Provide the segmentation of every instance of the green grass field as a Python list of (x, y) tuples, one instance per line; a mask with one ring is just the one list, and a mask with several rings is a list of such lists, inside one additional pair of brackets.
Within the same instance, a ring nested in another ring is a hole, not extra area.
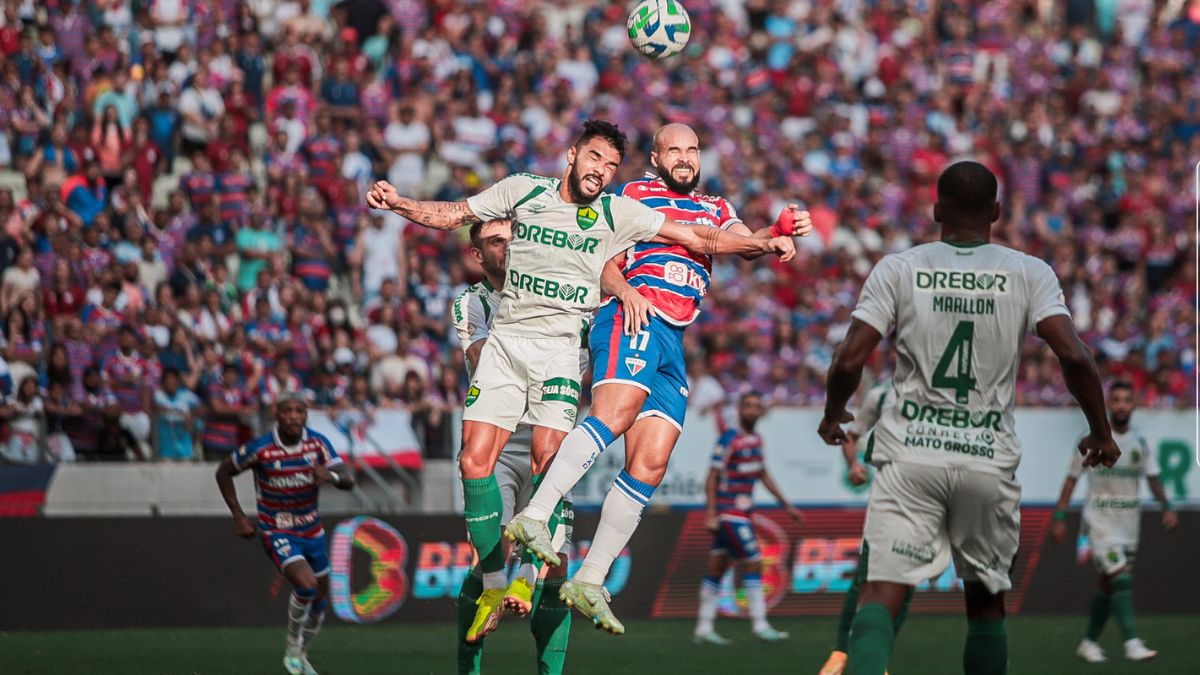
[[(272, 628), (0, 633), (0, 672), (11, 675), (258, 674), (282, 673), (282, 629)], [(756, 673), (815, 674), (826, 657), (833, 632), (833, 619), (776, 619), (774, 625), (793, 634), (790, 641), (766, 646), (753, 640), (745, 621), (719, 621), (719, 632), (737, 642), (729, 647), (694, 646), (690, 640), (692, 622), (680, 620), (631, 621), (627, 635), (616, 639), (593, 631), (576, 616), (567, 664), (568, 673)], [(1018, 675), (1084, 673), (1197, 675), (1200, 671), (1200, 616), (1141, 616), (1138, 626), (1147, 644), (1161, 653), (1153, 663), (1134, 664), (1122, 660), (1115, 626), (1109, 625), (1102, 642), (1110, 657), (1109, 663), (1093, 666), (1079, 661), (1072, 653), (1084, 627), (1084, 617), (1022, 617), (1010, 621), (1010, 673)], [(454, 657), (450, 624), (384, 626), (356, 627), (339, 626), (325, 629), (311, 659), (322, 675), (453, 673)], [(912, 617), (904, 628), (890, 670), (893, 675), (930, 675), (958, 673), (965, 620), (957, 617)], [(484, 673), (533, 673), (533, 648), (525, 623), (510, 619), (489, 641), (484, 663)]]

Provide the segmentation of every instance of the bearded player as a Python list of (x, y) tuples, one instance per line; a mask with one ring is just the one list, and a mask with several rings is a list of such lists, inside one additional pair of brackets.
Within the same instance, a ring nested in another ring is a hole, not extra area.
[[(317, 675), (308, 659), (308, 652), (323, 624), (329, 589), (330, 568), (323, 527), (318, 510), (319, 486), (326, 483), (344, 491), (354, 488), (354, 479), (326, 437), (307, 427), (307, 404), (299, 392), (290, 391), (279, 395), (276, 405), (276, 426), (271, 432), (243, 446), (220, 462), (216, 472), (216, 481), (235, 522), (236, 535), (248, 539), (257, 536), (277, 569), (294, 587), (289, 600), (286, 648), (283, 664), (290, 675)], [(254, 471), (257, 501), (257, 525), (242, 511), (232, 477), (248, 468)]]
[(1172, 510), (1159, 476), (1159, 467), (1151, 454), (1146, 438), (1130, 424), (1135, 405), (1134, 390), (1128, 382), (1118, 381), (1109, 387), (1108, 408), (1115, 441), (1123, 453), (1115, 466), (1086, 468), (1078, 456), (1073, 454), (1057, 505), (1051, 532), (1055, 541), (1060, 544), (1066, 536), (1065, 510), (1080, 477), (1086, 473), (1088, 477), (1087, 497), (1082, 516), (1084, 528), (1090, 540), (1093, 563), (1100, 573), (1099, 586), (1091, 604), (1089, 624), (1084, 638), (1076, 650), (1077, 656), (1091, 663), (1100, 663), (1107, 660), (1098, 640), (1110, 614), (1114, 614), (1124, 642), (1124, 655), (1127, 660), (1142, 661), (1153, 659), (1158, 653), (1146, 647), (1137, 634), (1132, 595), (1132, 575), (1140, 529), (1140, 483), (1143, 476), (1163, 511), (1162, 524), (1168, 531), (1177, 525), (1177, 516)]
[[(683, 330), (695, 320), (710, 281), (711, 257), (658, 238), (622, 251), (607, 263), (602, 279), (605, 292), (612, 296), (599, 309), (590, 337), (593, 367), (592, 415), (564, 439), (559, 455), (526, 508), (505, 531), (544, 559), (554, 561), (545, 526), (561, 496), (571, 489), (603, 450), (624, 433), (626, 440), (626, 463), (604, 501), (600, 523), (583, 565), (561, 591), (565, 599), (612, 635), (625, 631), (609, 607), (603, 583), (612, 564), (634, 532), (646, 505), (662, 480), (685, 418), (688, 394), (683, 344)], [(700, 178), (700, 150), (697, 135), (686, 125), (670, 124), (656, 131), (650, 161), (656, 172), (622, 187), (620, 195), (636, 199), (675, 221), (692, 223), (711, 232), (727, 232), (762, 241), (811, 233), (811, 220), (794, 205), (784, 209), (774, 226), (751, 233), (725, 199), (694, 193)]]
[[(452, 306), (453, 323), (465, 356), (468, 375), (473, 375), (490, 331), (492, 319), (497, 313), (501, 293), (505, 285), (505, 257), (512, 234), (512, 221), (501, 219), (470, 226), (471, 256), (482, 268), (485, 277), (457, 297)], [(537, 652), (537, 667), (539, 675), (557, 675), (563, 671), (570, 627), (570, 613), (557, 594), (566, 573), (566, 558), (559, 566), (548, 569), (543, 579), (539, 576), (540, 560), (526, 554), (505, 594), (505, 606), (520, 617), (528, 614)], [(506, 524), (518, 508), (527, 503), (532, 489), (528, 425), (521, 425), (500, 454), (495, 471), (503, 502), (501, 522)], [(458, 669), (460, 674), (480, 672), (484, 641), (468, 642), (466, 636), (475, 618), (477, 601), (482, 593), (482, 576), (477, 566), (472, 566), (463, 582), (456, 605), (458, 626)], [(570, 498), (565, 496), (561, 507), (559, 531), (555, 533), (559, 553), (565, 555), (570, 550), (573, 515)], [(587, 365), (586, 352), (581, 351), (580, 373)]]
[[(606, 261), (640, 241), (659, 240), (699, 254), (778, 254), (783, 261), (794, 257), (795, 249), (790, 237), (759, 239), (666, 219), (664, 215), (629, 198), (603, 194), (624, 156), (627, 139), (615, 124), (590, 119), (566, 154), (567, 166), (561, 179), (518, 173), (461, 202), (416, 201), (399, 195), (387, 181), (376, 182), (366, 197), (369, 207), (388, 209), (424, 226), (445, 231), (496, 218), (510, 218), (516, 223), (506, 259), (507, 281), (466, 400), (459, 463), (464, 489), (464, 515), (483, 578), (483, 591), (477, 603), (477, 615), (465, 639), (474, 642), (494, 630), (499, 622), (507, 583), (500, 521), (502, 502), (493, 467), (518, 422), (526, 417), (532, 429), (531, 456), (534, 484), (538, 483), (575, 423), (580, 392), (579, 356), (585, 331), (600, 300), (600, 278)], [(559, 563), (550, 534), (558, 523), (548, 522), (557, 509), (564, 488), (545, 512), (535, 553), (553, 566)], [(614, 439), (611, 431), (593, 416), (580, 426), (610, 444)], [(575, 451), (555, 466), (573, 464), (580, 475), (593, 461)]]
[(1078, 444), (1086, 465), (1113, 465), (1119, 455), (1106, 414), (1099, 375), (1090, 353), (1075, 331), (1056, 275), (1044, 261), (990, 242), (991, 226), (999, 217), (996, 176), (979, 162), (963, 161), (950, 165), (938, 178), (934, 218), (941, 226), (941, 240), (883, 257), (866, 279), (848, 331), (829, 368), (825, 412), (818, 431), (827, 444), (840, 445), (847, 439), (841, 425), (853, 419), (844, 406), (859, 384), (863, 366), (880, 341), (895, 327), (897, 365), (893, 379), (896, 398), (867, 436), (867, 460), (878, 467), (869, 497), (862, 555), (867, 558), (868, 573), (851, 631), (847, 671), (859, 675), (881, 675), (885, 671), (895, 639), (894, 624), (910, 588), (943, 572), (952, 560), (963, 581), (968, 627), (962, 658), (963, 670), (974, 675), (1001, 675), (1007, 672), (1008, 652), (1004, 597), (1011, 586), (1010, 567), (1019, 547), (1020, 487), (1015, 478), (1021, 447), (1014, 428), (1015, 384), (1024, 334), (1036, 332), (1059, 358), (1068, 389), (1080, 404), (1091, 431)]

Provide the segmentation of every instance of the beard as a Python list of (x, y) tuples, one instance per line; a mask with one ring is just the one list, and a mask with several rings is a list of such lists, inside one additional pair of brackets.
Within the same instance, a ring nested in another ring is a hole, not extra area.
[[(700, 179), (700, 172), (693, 167), (688, 167), (693, 169), (691, 179), (685, 182), (681, 182), (673, 177), (672, 170), (665, 169), (664, 167), (659, 167), (657, 173), (660, 178), (668, 188), (680, 195), (687, 195), (694, 191), (698, 184)], [(677, 163), (676, 167), (681, 166)]]
[(1114, 414), (1110, 414), (1111, 421), (1113, 426), (1123, 428), (1128, 427), (1132, 417), (1132, 413), (1121, 416)]
[(567, 175), (567, 184), (569, 194), (573, 203), (580, 204), (589, 204), (595, 201), (600, 195), (603, 189), (603, 185), (593, 193), (588, 193), (582, 183), (582, 178), (577, 172), (573, 165)]
[(502, 257), (499, 261), (494, 261), (484, 258), (481, 264), (485, 274), (502, 278), (506, 275), (506, 261)]

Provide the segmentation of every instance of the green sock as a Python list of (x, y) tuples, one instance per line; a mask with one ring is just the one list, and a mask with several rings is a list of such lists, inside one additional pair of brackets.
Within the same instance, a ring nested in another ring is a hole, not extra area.
[(539, 675), (558, 675), (563, 672), (571, 622), (571, 612), (559, 599), (559, 590), (564, 580), (560, 578), (553, 578), (539, 582), (534, 598), (534, 608), (531, 618), (530, 627), (536, 643), (538, 668)]
[(915, 587), (909, 587), (906, 593), (905, 598), (896, 616), (893, 621), (893, 626), (894, 634), (898, 635), (904, 622), (905, 622), (915, 591)]
[(879, 603), (868, 603), (859, 608), (852, 624), (847, 672), (856, 675), (883, 675), (887, 668), (894, 642), (893, 619), (885, 606)]
[(479, 673), (483, 646), (483, 641), (473, 644), (467, 643), (464, 638), (474, 619), (476, 611), (476, 602), (482, 592), (482, 575), (476, 567), (472, 567), (463, 582), (456, 603), (457, 639), (457, 650), (458, 672), (462, 675), (474, 675)]
[(464, 497), (464, 514), (471, 542), (478, 556), (480, 571), (485, 574), (503, 570), (505, 562), (501, 542), (500, 518), (503, 507), (502, 498), (495, 475), (479, 479), (463, 479)]
[(1132, 578), (1130, 574), (1124, 572), (1112, 580), (1110, 586), (1112, 590), (1111, 597), (1111, 606), (1124, 640), (1136, 639), (1136, 623), (1132, 598)]
[(965, 675), (1004, 675), (1007, 671), (1008, 660), (1007, 633), (1004, 619), (995, 619), (983, 620), (968, 620), (968, 628), (963, 655), (963, 670)]
[(866, 544), (864, 541), (859, 560), (850, 588), (846, 593), (839, 618), (835, 638), (834, 651), (848, 652), (851, 627), (855, 617), (859, 592), (862, 584), (866, 583), (868, 561)]
[(1089, 622), (1086, 635), (1087, 639), (1093, 641), (1098, 640), (1109, 617), (1111, 605), (1111, 599), (1109, 595), (1102, 590), (1098, 590), (1094, 596), (1090, 607), (1089, 616)]

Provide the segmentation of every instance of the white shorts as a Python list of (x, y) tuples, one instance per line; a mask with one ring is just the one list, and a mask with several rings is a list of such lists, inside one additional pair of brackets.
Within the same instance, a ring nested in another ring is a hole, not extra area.
[(993, 594), (1011, 589), (1009, 571), (1019, 546), (1020, 514), (1020, 488), (1014, 478), (996, 473), (971, 470), (962, 466), (942, 466), (905, 462), (887, 462), (876, 473), (869, 500), (864, 536), (868, 558), (868, 580), (914, 585), (942, 574), (952, 559), (961, 580), (982, 582)]
[(1136, 545), (1120, 542), (1091, 539), (1090, 544), (1092, 561), (1097, 570), (1103, 575), (1110, 576), (1122, 571), (1131, 572), (1136, 559), (1137, 549)]
[(580, 342), (578, 338), (529, 338), (504, 335), (493, 332), (484, 346), (475, 375), (466, 397), (463, 420), (487, 423), (512, 432), (523, 417), (529, 424), (569, 432), (575, 427), (581, 389)]

